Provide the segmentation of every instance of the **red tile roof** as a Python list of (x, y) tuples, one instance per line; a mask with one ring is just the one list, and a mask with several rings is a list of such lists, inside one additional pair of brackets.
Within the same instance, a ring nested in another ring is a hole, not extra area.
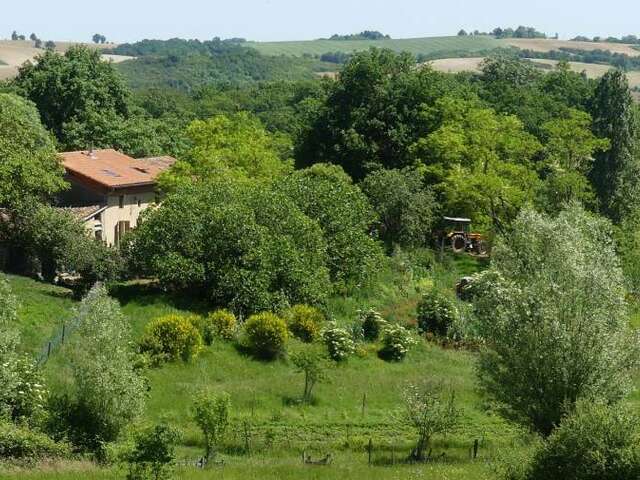
[(110, 189), (138, 186), (153, 185), (161, 172), (169, 168), (176, 160), (171, 157), (154, 157), (143, 159), (135, 159), (111, 149), (104, 150), (82, 151), (61, 153), (64, 167), (70, 175), (83, 178)]

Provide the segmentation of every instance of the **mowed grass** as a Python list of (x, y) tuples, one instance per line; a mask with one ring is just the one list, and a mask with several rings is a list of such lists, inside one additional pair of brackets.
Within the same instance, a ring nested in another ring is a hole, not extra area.
[(432, 37), (405, 39), (380, 40), (376, 41), (356, 40), (351, 41), (333, 40), (292, 41), (280, 42), (248, 42), (244, 45), (254, 48), (266, 55), (278, 55), (301, 56), (305, 54), (320, 55), (330, 52), (337, 52), (352, 53), (358, 51), (367, 50), (372, 47), (385, 48), (400, 52), (408, 52), (416, 55), (458, 51), (474, 52), (497, 48), (502, 45), (495, 39), (487, 36), (477, 37), (466, 37), (451, 36), (447, 37)]

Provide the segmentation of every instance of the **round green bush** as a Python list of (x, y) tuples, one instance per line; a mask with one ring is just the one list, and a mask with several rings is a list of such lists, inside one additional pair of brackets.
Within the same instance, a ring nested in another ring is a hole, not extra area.
[(211, 345), (216, 338), (229, 341), (234, 339), (237, 331), (237, 321), (235, 316), (232, 312), (222, 309), (210, 313), (207, 317), (202, 319), (201, 326), (201, 334), (206, 345)]
[(578, 404), (575, 413), (563, 420), (560, 425), (536, 453), (524, 477), (528, 480), (562, 479), (571, 480), (628, 480), (640, 478), (640, 417), (625, 405), (606, 405), (592, 401), (583, 401)]
[(288, 337), (288, 329), (285, 321), (274, 313), (268, 312), (251, 315), (244, 325), (245, 346), (249, 348), (256, 356), (267, 359), (273, 359), (284, 353)]
[(196, 356), (202, 348), (202, 338), (196, 325), (202, 321), (199, 316), (183, 316), (175, 314), (170, 314), (156, 319), (148, 324), (140, 346), (142, 352), (150, 354), (156, 362), (181, 360), (188, 361)]
[(456, 321), (458, 316), (458, 310), (454, 300), (445, 294), (435, 289), (424, 293), (417, 309), (418, 327), (422, 333), (430, 333), (442, 337), (447, 336), (450, 328)]
[(400, 361), (404, 359), (410, 348), (412, 346), (416, 344), (416, 342), (410, 331), (401, 325), (397, 324), (389, 324), (382, 330), (382, 347), (379, 353), (380, 357), (386, 360), (393, 361)]
[(58, 443), (43, 433), (35, 430), (32, 430), (25, 426), (20, 426), (4, 420), (0, 420), (0, 458), (7, 460), (36, 461), (41, 459), (45, 459), (63, 458), (71, 456), (71, 450), (68, 444), (62, 443)]
[(334, 324), (323, 331), (322, 337), (328, 351), (330, 358), (338, 362), (346, 360), (351, 355), (355, 352), (355, 343), (347, 330), (338, 327)]
[(325, 321), (325, 316), (319, 309), (306, 305), (295, 305), (284, 312), (284, 316), (287, 322), (289, 330), (293, 336), (306, 343), (311, 343), (318, 339), (320, 335), (322, 326)]
[(359, 317), (362, 327), (362, 333), (365, 340), (370, 342), (374, 342), (378, 340), (383, 329), (387, 324), (381, 314), (373, 309), (368, 309), (370, 310), (359, 311)]

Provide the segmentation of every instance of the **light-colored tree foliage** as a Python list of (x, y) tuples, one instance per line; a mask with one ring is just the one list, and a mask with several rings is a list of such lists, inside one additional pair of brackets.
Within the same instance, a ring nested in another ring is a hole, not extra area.
[(610, 144), (608, 139), (597, 138), (591, 131), (591, 118), (589, 114), (579, 110), (571, 109), (566, 116), (552, 119), (541, 127), (546, 140), (544, 146), (546, 177), (542, 185), (543, 197), (542, 202), (545, 209), (550, 212), (556, 212), (572, 201), (579, 201), (590, 205), (594, 204), (595, 196), (587, 177), (593, 166), (594, 154), (607, 150)]
[(191, 182), (194, 178), (205, 181), (224, 172), (228, 172), (249, 178), (264, 180), (270, 180), (292, 169), (291, 162), (283, 161), (282, 152), (291, 151), (291, 146), (283, 145), (283, 138), (266, 131), (260, 120), (245, 111), (231, 116), (219, 115), (207, 120), (196, 120), (187, 128), (187, 134), (193, 146), (188, 156), (189, 160), (179, 162), (168, 172), (163, 177), (162, 185), (168, 190), (183, 182)]
[(574, 205), (553, 219), (526, 209), (513, 224), (509, 234), (498, 238), (493, 254), (491, 267), (474, 284), (475, 308), (481, 332), (487, 343), (479, 364), (480, 381), (485, 391), (503, 407), (506, 414), (544, 435), (549, 435), (580, 398), (597, 399), (614, 403), (631, 389), (631, 369), (638, 364), (638, 344), (629, 333), (623, 276), (610, 235), (610, 224), (584, 211), (581, 207)]
[(291, 362), (295, 366), (296, 370), (304, 375), (304, 387), (302, 397), (303, 403), (309, 403), (313, 397), (313, 390), (316, 385), (327, 378), (328, 366), (325, 352), (320, 351), (313, 346), (308, 346), (290, 355)]
[(201, 392), (196, 399), (193, 406), (193, 417), (196, 423), (202, 431), (205, 438), (205, 458), (208, 460), (215, 458), (217, 451), (229, 425), (229, 417), (231, 406), (230, 396), (225, 393), (215, 395), (209, 392)]
[(420, 461), (424, 460), (432, 438), (436, 435), (440, 435), (448, 433), (459, 423), (461, 412), (455, 405), (455, 393), (447, 389), (441, 384), (427, 382), (422, 385), (410, 385), (403, 391), (404, 411), (401, 417), (402, 422), (414, 429), (418, 439), (412, 454), (412, 458)]
[(131, 332), (130, 325), (123, 315), (117, 301), (109, 297), (105, 286), (95, 286), (80, 305), (78, 312), (79, 320), (78, 331), (74, 334), (71, 360), (74, 390), (73, 395), (82, 414), (84, 423), (81, 427), (90, 435), (89, 442), (96, 442), (98, 445), (86, 445), (95, 448), (102, 443), (115, 440), (122, 429), (143, 411), (146, 389), (144, 380), (134, 368), (134, 355), (131, 342)]
[(435, 190), (442, 195), (446, 210), (452, 214), (470, 216), (477, 225), (502, 229), (512, 221), (524, 205), (533, 199), (539, 180), (532, 160), (542, 147), (535, 137), (525, 131), (522, 122), (515, 116), (500, 115), (488, 108), (480, 106), (475, 102), (445, 97), (436, 102), (435, 107), (425, 108), (424, 116), (438, 116), (441, 120), (440, 128), (417, 142), (413, 147), (417, 160), (427, 165), (427, 176), (436, 182)]

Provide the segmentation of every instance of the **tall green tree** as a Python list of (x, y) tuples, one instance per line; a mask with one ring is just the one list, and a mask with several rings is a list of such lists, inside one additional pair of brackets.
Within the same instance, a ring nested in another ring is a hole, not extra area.
[(326, 243), (318, 224), (304, 215), (291, 199), (261, 183), (222, 175), (203, 182), (180, 186), (175, 193), (168, 195), (161, 208), (150, 210), (132, 234), (130, 247), (133, 264), (144, 273), (157, 277), (165, 287), (191, 293), (198, 293), (215, 304), (227, 306), (242, 315), (268, 310), (275, 311), (297, 303), (317, 304), (323, 302), (331, 288), (327, 266)]
[(587, 177), (592, 168), (595, 154), (609, 149), (609, 141), (595, 136), (591, 130), (592, 121), (588, 113), (574, 109), (570, 109), (565, 117), (560, 117), (547, 122), (541, 127), (544, 134), (544, 148), (545, 164), (543, 170), (544, 181), (542, 186), (543, 196), (542, 202), (545, 209), (550, 212), (556, 212), (560, 210), (570, 202), (575, 200), (592, 207), (595, 199), (592, 187)]
[(522, 207), (533, 200), (539, 180), (533, 160), (542, 147), (534, 136), (525, 131), (521, 121), (515, 116), (500, 115), (476, 102), (447, 97), (437, 101), (433, 107), (424, 107), (423, 115), (440, 117), (440, 126), (434, 132), (420, 139), (412, 148), (416, 161), (426, 166), (426, 175), (450, 215), (470, 216), (478, 225), (502, 231), (515, 218)]
[(310, 115), (309, 127), (302, 132), (296, 151), (296, 159), (299, 166), (307, 166), (314, 163), (329, 163), (338, 164), (357, 181), (365, 177), (367, 173), (380, 168), (399, 169), (412, 165), (410, 146), (434, 128), (432, 118), (421, 117), (421, 104), (430, 105), (447, 91), (452, 95), (469, 95), (469, 91), (453, 77), (436, 72), (427, 66), (415, 69), (415, 58), (408, 54), (397, 54), (388, 50), (372, 49), (366, 52), (357, 53), (344, 67), (337, 81), (328, 84), (325, 98), (315, 105), (314, 115)]
[(640, 193), (640, 158), (638, 158), (638, 143), (639, 127), (637, 121), (636, 110), (625, 73), (618, 70), (607, 72), (598, 83), (591, 107), (594, 134), (599, 137), (608, 139), (611, 147), (606, 151), (597, 154), (590, 177), (600, 201), (601, 211), (618, 224), (626, 215), (638, 208), (638, 200)]
[(28, 204), (46, 200), (66, 186), (62, 176), (64, 172), (56, 151), (54, 140), (41, 124), (37, 110), (33, 104), (15, 95), (0, 93), (0, 207), (14, 207), (20, 204)]
[(163, 178), (162, 183), (165, 188), (169, 189), (184, 181), (190, 183), (195, 179), (206, 181), (225, 172), (252, 179), (267, 180), (277, 177), (291, 169), (291, 162), (282, 159), (290, 154), (291, 146), (286, 138), (267, 132), (259, 120), (245, 112), (232, 115), (219, 115), (206, 121), (196, 120), (188, 128), (187, 133), (192, 146), (187, 160), (178, 162)]
[[(36, 58), (34, 63), (29, 62), (20, 68), (15, 83), (25, 96), (36, 104), (41, 115), (44, 125), (53, 132), (65, 149), (83, 149), (93, 145), (97, 147), (104, 144), (102, 126), (96, 121), (103, 116), (115, 116), (117, 121), (127, 118), (129, 114), (129, 91), (112, 64), (102, 60), (99, 51), (82, 46), (71, 47), (63, 56), (50, 50)], [(69, 130), (78, 130), (78, 124), (84, 125), (84, 136), (69, 138)]]
[(507, 235), (499, 237), (492, 253), (492, 265), (474, 284), (474, 305), (480, 333), (487, 342), (479, 363), (480, 382), (486, 393), (501, 406), (505, 415), (547, 437), (573, 409), (580, 399), (613, 403), (623, 398), (632, 389), (632, 373), (638, 365), (638, 343), (629, 328), (623, 276), (610, 234), (611, 223), (573, 205), (554, 218), (542, 215), (527, 209), (522, 212)]
[(341, 167), (335, 165), (317, 164), (309, 168), (296, 171), (277, 182), (276, 189), (288, 196), (302, 212), (320, 225), (327, 244), (328, 264), (332, 279), (341, 289), (366, 283), (371, 280), (372, 274), (381, 260), (382, 249), (369, 233), (371, 227), (377, 218), (366, 196), (344, 171)]
[(396, 244), (403, 246), (423, 246), (427, 243), (435, 218), (436, 203), (433, 193), (424, 186), (422, 173), (414, 169), (402, 170), (379, 170), (368, 175), (361, 184), (362, 189), (369, 199), (379, 218), (378, 230), (381, 239), (391, 248)]

